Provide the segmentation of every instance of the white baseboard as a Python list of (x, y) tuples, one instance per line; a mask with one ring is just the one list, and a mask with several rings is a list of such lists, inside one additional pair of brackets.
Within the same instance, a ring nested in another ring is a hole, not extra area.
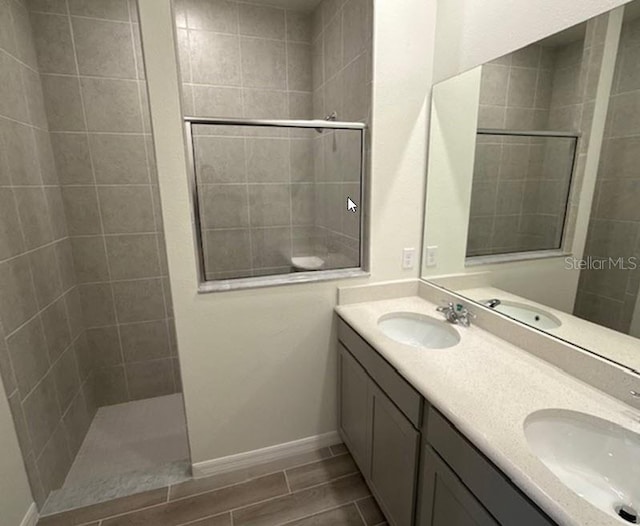
[(269, 447), (220, 458), (192, 464), (193, 476), (197, 478), (230, 472), (240, 469), (273, 461), (295, 455), (313, 451), (340, 443), (341, 439), (337, 431), (331, 432)]
[(39, 515), (37, 509), (36, 504), (32, 503), (26, 513), (19, 526), (36, 526), (39, 519)]

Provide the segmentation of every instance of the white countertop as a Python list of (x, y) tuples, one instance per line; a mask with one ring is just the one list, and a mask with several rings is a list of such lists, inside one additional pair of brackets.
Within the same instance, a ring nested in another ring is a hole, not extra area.
[(494, 298), (529, 305), (550, 313), (560, 320), (562, 324), (559, 328), (545, 329), (547, 333), (594, 352), (608, 359), (640, 371), (640, 344), (637, 338), (628, 335), (588, 321), (573, 315), (550, 307), (494, 287), (483, 287), (455, 290), (458, 294), (478, 302), (482, 302)]
[(626, 523), (605, 513), (579, 497), (556, 478), (531, 451), (524, 435), (523, 422), (530, 413), (546, 408), (560, 408), (587, 413), (614, 422), (640, 433), (640, 424), (633, 419), (636, 414), (632, 408), (584, 383), (517, 347), (477, 327), (455, 327), (461, 333), (461, 341), (454, 347), (439, 350), (413, 348), (386, 337), (376, 326), (380, 316), (393, 312), (415, 312), (441, 320), (435, 305), (419, 297), (398, 298), (336, 306), (337, 313), (389, 362), (409, 382), (442, 413), (480, 450), (512, 480), (542, 509), (560, 525), (591, 526), (619, 526)]

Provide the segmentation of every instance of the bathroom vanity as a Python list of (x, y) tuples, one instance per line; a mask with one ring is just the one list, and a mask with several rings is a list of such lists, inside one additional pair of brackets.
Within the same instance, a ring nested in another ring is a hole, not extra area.
[[(348, 303), (338, 306), (339, 431), (391, 526), (541, 525), (610, 525), (626, 523), (610, 510), (599, 509), (579, 497), (549, 470), (532, 441), (531, 434), (554, 436), (544, 427), (529, 433), (526, 428), (533, 416), (546, 420), (547, 410), (554, 414), (602, 418), (631, 428), (640, 426), (624, 413), (627, 407), (477, 326), (463, 327), (444, 324), (433, 303), (417, 296)], [(394, 313), (427, 318), (434, 327), (441, 322), (443, 330), (455, 329), (461, 336), (448, 347), (432, 348), (401, 343), (381, 330), (379, 322)], [(560, 436), (556, 441), (574, 444)]]
[(339, 427), (341, 435), (390, 523), (395, 525), (446, 526), (487, 526), (501, 524), (548, 525), (555, 524), (529, 500), (434, 407), (415, 390), (402, 376), (344, 321), (339, 321), (339, 374), (340, 396)]

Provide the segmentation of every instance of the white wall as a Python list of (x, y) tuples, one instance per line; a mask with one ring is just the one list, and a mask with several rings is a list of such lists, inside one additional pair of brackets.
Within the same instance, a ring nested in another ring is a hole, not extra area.
[(439, 0), (437, 16), (434, 80), (439, 81), (521, 48), (538, 40), (628, 2), (627, 0)]
[(336, 357), (333, 310), (338, 286), (419, 276), (419, 264), (412, 270), (401, 270), (402, 248), (421, 247), (429, 101), (436, 3), (423, 0), (375, 0), (374, 48), (373, 148), (371, 183), (371, 279), (281, 287), (257, 290), (200, 295), (196, 294), (196, 270), (179, 101), (177, 65), (174, 52), (170, 0), (139, 0), (139, 7), (165, 227), (192, 458), (196, 463), (336, 430)]
[[(0, 523), (4, 526), (19, 526), (33, 502), (27, 479), (26, 473), (18, 443), (8, 401), (5, 396), (0, 395)], [(4, 386), (0, 378), (0, 393), (4, 393)]]

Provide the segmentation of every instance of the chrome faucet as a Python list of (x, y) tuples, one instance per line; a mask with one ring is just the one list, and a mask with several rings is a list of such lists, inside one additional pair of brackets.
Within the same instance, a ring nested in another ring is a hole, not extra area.
[(496, 298), (488, 300), (485, 303), (486, 306), (492, 309), (494, 309), (501, 304), (501, 300), (500, 300)]
[(471, 323), (471, 319), (476, 317), (474, 314), (470, 312), (461, 304), (455, 304), (450, 302), (445, 306), (441, 306), (436, 309), (438, 312), (442, 312), (446, 320), (451, 323), (460, 325), (465, 327), (469, 327)]

